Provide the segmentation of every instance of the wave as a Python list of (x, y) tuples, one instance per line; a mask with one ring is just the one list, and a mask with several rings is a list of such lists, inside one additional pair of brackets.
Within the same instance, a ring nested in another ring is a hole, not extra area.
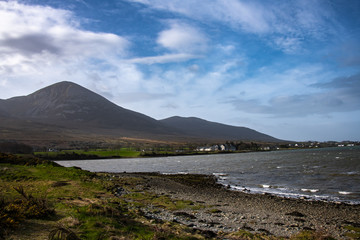
[(352, 194), (352, 192), (342, 191), (337, 192), (342, 195), (348, 195)]
[(244, 192), (258, 194), (269, 194), (287, 198), (306, 199), (320, 200), (331, 201), (336, 201), (339, 199), (331, 199), (330, 196), (326, 195), (310, 195), (298, 192), (294, 192), (289, 190), (290, 189), (283, 188), (279, 189), (263, 188), (251, 188), (234, 186), (230, 186), (230, 189), (236, 190), (239, 191), (239, 190)]
[[(287, 198), (291, 198), (309, 200), (314, 200), (330, 202), (345, 202), (349, 204), (359, 204), (359, 201), (349, 200), (342, 200), (341, 198), (334, 196), (323, 194), (324, 195), (318, 194), (313, 194), (321, 191), (318, 189), (304, 189), (306, 188), (296, 190), (283, 187), (274, 188), (270, 185), (264, 184), (257, 187), (250, 187), (234, 185), (226, 185), (230, 190), (253, 194), (269, 194), (281, 197)], [(337, 192), (342, 195), (348, 195), (353, 194), (352, 192), (342, 191)]]
[(308, 189), (302, 188), (301, 191), (305, 192), (309, 192), (314, 193), (319, 192), (319, 189)]
[(228, 176), (228, 174), (226, 173), (213, 173), (214, 176), (219, 177)]

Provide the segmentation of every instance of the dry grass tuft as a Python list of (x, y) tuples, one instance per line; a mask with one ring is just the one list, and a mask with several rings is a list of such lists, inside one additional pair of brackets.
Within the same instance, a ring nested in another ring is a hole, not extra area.
[(56, 229), (52, 230), (49, 234), (49, 240), (80, 240), (80, 239), (74, 232), (69, 229), (62, 227), (57, 227)]

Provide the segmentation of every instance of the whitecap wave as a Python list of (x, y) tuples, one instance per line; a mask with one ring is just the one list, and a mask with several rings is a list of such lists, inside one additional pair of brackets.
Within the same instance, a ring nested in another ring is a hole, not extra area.
[(301, 191), (306, 192), (308, 192), (315, 193), (319, 191), (319, 189), (308, 189), (302, 188)]
[(228, 174), (226, 173), (213, 173), (214, 176), (219, 177), (228, 176)]
[(352, 192), (344, 191), (339, 191), (338, 193), (342, 195), (348, 195), (352, 194)]

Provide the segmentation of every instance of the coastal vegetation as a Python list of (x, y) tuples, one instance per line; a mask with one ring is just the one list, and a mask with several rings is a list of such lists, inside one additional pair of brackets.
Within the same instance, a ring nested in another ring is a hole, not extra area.
[(88, 159), (111, 158), (118, 158), (127, 157), (125, 158), (134, 157), (139, 157), (141, 152), (130, 148), (121, 148), (117, 149), (104, 149), (82, 150), (54, 150), (39, 152), (34, 152), (35, 156), (43, 159), (54, 160), (62, 160), (83, 159)]
[(153, 143), (125, 142), (116, 144), (110, 143), (99, 143), (91, 145), (87, 145), (84, 143), (72, 143), (71, 146), (65, 147), (54, 145), (47, 147), (41, 147), (14, 141), (4, 141), (0, 143), (0, 152), (15, 154), (18, 156), (33, 156), (40, 159), (47, 160), (75, 160), (94, 159), (117, 158), (155, 157), (177, 156), (188, 155), (218, 154), (237, 153), (260, 151), (292, 150), (299, 149), (315, 148), (336, 147), (352, 147), (360, 145), (360, 143), (356, 142), (304, 142), (298, 143), (292, 142), (274, 143), (246, 141), (232, 141), (209, 143), (189, 143), (185, 144), (173, 143), (168, 144), (162, 143)]
[[(116, 158), (156, 157), (178, 156), (191, 155), (218, 154), (239, 153), (262, 151), (291, 150), (313, 148), (338, 147), (338, 144), (318, 143), (308, 142), (307, 144), (303, 143), (297, 143), (274, 145), (274, 144), (255, 142), (241, 142), (232, 142), (209, 144), (204, 144), (199, 146), (194, 144), (184, 145), (175, 145), (177, 144), (169, 145), (138, 145), (134, 144), (128, 147), (116, 147), (110, 146), (103, 148), (96, 148), (90, 149), (86, 148), (82, 149), (62, 149), (50, 148), (45, 151), (36, 151), (32, 153), (35, 156), (42, 159), (53, 160), (72, 160), (93, 159)], [(351, 144), (351, 146), (355, 146), (355, 144)], [(341, 145), (346, 147), (348, 145)]]
[[(0, 176), (0, 224), (1, 228), (0, 239), (14, 238), (19, 239), (43, 239), (49, 237), (49, 239), (161, 239), (202, 239), (201, 235), (188, 233), (183, 226), (173, 223), (153, 223), (144, 217), (139, 210), (139, 206), (149, 203), (150, 199), (169, 208), (179, 209), (188, 206), (186, 202), (177, 201), (173, 202), (163, 197), (157, 199), (152, 195), (141, 193), (141, 191), (132, 189), (137, 185), (131, 178), (127, 180), (127, 198), (122, 198), (118, 196), (119, 189), (118, 185), (121, 181), (115, 184), (108, 174), (96, 174), (76, 168), (66, 168), (58, 166), (51, 162), (45, 162), (35, 159), (29, 159), (31, 164), (24, 163), (23, 158), (1, 153)], [(41, 161), (41, 164), (32, 164)], [(119, 235), (123, 238), (115, 238)]]
[[(165, 194), (161, 194), (151, 191), (147, 184), (146, 175), (118, 175), (107, 173), (93, 173), (74, 167), (68, 168), (62, 167), (53, 162), (34, 157), (13, 155), (0, 153), (0, 239), (134, 239), (275, 239), (285, 239), (264, 233), (253, 233), (245, 229), (241, 229), (231, 232), (214, 232), (187, 226), (175, 220), (171, 221), (150, 217), (160, 209), (171, 212), (176, 216), (190, 220), (195, 217), (186, 211), (196, 212), (202, 210), (210, 214), (221, 214), (221, 210), (215, 206), (196, 201), (177, 199)], [(213, 177), (190, 175), (167, 175), (167, 179), (184, 185), (201, 187), (207, 184), (215, 184)], [(311, 231), (305, 231), (291, 237), (291, 239), (333, 239), (326, 235)], [(357, 226), (349, 225), (349, 237), (356, 239), (358, 232)], [(164, 176), (156, 175), (152, 178), (161, 180)], [(149, 210), (146, 214), (143, 209)]]

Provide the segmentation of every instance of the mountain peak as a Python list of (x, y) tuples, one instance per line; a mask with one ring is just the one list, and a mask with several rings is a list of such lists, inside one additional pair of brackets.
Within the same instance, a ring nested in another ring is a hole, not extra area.
[(156, 132), (161, 128), (161, 124), (154, 119), (142, 114), (118, 106), (100, 95), (72, 82), (65, 81), (59, 82), (39, 90), (27, 96), (17, 97), (11, 99), (5, 100), (3, 110), (10, 116), (27, 120), (66, 126), (74, 126), (85, 125), (93, 127), (108, 128), (144, 130)]
[[(163, 139), (189, 139), (236, 140), (240, 139), (251, 140), (257, 140), (276, 141), (276, 139), (247, 128), (231, 126), (208, 121), (194, 117), (188, 117), (186, 118), (178, 116), (158, 121), (148, 116), (121, 107), (111, 102), (105, 98), (73, 82), (63, 81), (54, 84), (39, 90), (27, 96), (17, 97), (0, 101), (0, 117), (8, 119), (9, 125), (13, 124), (15, 129), (21, 129), (16, 132), (21, 132), (23, 124), (32, 125), (31, 130), (35, 129), (40, 135), (43, 130), (38, 126), (45, 126), (50, 129), (53, 125), (56, 132), (59, 126), (62, 129), (75, 130), (85, 134), (94, 133), (100, 135), (104, 135), (134, 137), (154, 139), (158, 138)], [(11, 119), (23, 122), (15, 126), (16, 122)]]
[(104, 98), (99, 95), (75, 83), (66, 81), (62, 81), (41, 89), (28, 96), (35, 99), (40, 98), (46, 98), (46, 99), (51, 101), (58, 100), (63, 100), (71, 98), (76, 98), (80, 99), (81, 98), (84, 100), (90, 100), (94, 98), (94, 95), (97, 95), (99, 97)]

